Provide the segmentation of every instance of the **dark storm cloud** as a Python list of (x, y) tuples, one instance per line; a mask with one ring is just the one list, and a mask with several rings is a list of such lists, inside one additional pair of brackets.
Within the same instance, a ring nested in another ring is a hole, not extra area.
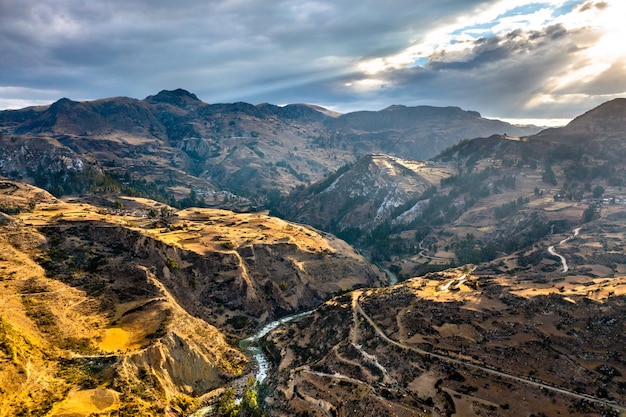
[[(181, 86), (221, 98), (235, 99), (246, 92), (231, 90), (241, 84), (250, 85), (270, 76), (300, 74), (310, 69), (314, 74), (319, 68), (339, 72), (348, 61), (390, 52), (406, 46), (408, 33), (417, 28), (427, 28), (485, 1), (423, 1), (417, 6), (411, 1), (384, 3), (373, 1), (281, 1), (269, 2), (238, 0), (205, 2), (193, 1), (123, 1), (89, 2), (69, 0), (46, 3), (33, 0), (0, 3), (0, 56), (4, 57), (0, 66), (0, 82), (5, 86), (44, 87), (46, 78), (53, 89), (64, 89), (80, 98), (104, 96), (108, 93), (136, 95), (151, 93), (162, 88)], [(336, 61), (327, 57), (342, 57)]]
[[(575, 40), (578, 35), (557, 24), (535, 31), (514, 30), (469, 42), (463, 52), (439, 48), (425, 67), (387, 69), (376, 77), (381, 80), (379, 88), (360, 90), (348, 87), (370, 77), (358, 69), (358, 64), (368, 59), (392, 56), (423, 40), (430, 30), (454, 23), (461, 16), (469, 16), (494, 4), (492, 0), (362, 0), (300, 0), (255, 1), (251, 0), (178, 0), (110, 0), (105, 2), (77, 0), (42, 1), (38, 0), (0, 0), (0, 107), (5, 103), (50, 100), (64, 96), (79, 100), (122, 95), (141, 98), (163, 89), (186, 88), (208, 102), (229, 101), (270, 102), (280, 104), (292, 102), (312, 102), (344, 110), (383, 108), (392, 103), (413, 104), (458, 105), (487, 112), (505, 105), (509, 108), (525, 103), (559, 65), (566, 65), (581, 43)], [(606, 7), (606, 2), (586, 2), (576, 13), (586, 13)], [(568, 11), (585, 2), (568, 1)], [(537, 6), (527, 5), (524, 10), (532, 11)]]

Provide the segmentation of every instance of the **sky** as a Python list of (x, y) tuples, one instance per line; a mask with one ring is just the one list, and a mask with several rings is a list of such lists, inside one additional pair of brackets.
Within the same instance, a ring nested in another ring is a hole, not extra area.
[(283, 104), (312, 103), (343, 113), (359, 110), (379, 110), (393, 104), (455, 106), (480, 112), (484, 117), (556, 126), (606, 101), (626, 95), (626, 0), (359, 0), (117, 0), (99, 1), (77, 0), (0, 0), (0, 109), (49, 104), (65, 96), (76, 101), (118, 96), (144, 98), (165, 89), (185, 88), (207, 103), (239, 102)]

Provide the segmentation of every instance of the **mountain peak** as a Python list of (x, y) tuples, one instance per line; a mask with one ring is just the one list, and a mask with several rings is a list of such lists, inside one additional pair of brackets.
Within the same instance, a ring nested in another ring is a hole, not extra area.
[(79, 103), (64, 97), (51, 104), (50, 109), (54, 109), (65, 108), (67, 107)]
[(407, 107), (408, 106), (395, 104), (389, 106), (382, 110), (385, 111), (390, 111), (402, 109), (406, 109)]
[(577, 117), (566, 126), (566, 129), (573, 129), (582, 128), (594, 130), (600, 129), (604, 131), (616, 129), (621, 132), (626, 122), (626, 98), (618, 98), (613, 100), (606, 102), (583, 114)]
[(191, 102), (201, 102), (198, 97), (194, 94), (182, 88), (179, 88), (174, 90), (161, 90), (157, 95), (151, 96), (146, 97), (145, 101), (161, 103), (166, 103), (179, 106), (187, 104)]

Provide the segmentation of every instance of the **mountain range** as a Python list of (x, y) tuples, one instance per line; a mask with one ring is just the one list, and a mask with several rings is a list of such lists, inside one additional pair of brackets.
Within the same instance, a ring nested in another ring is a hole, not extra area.
[[(317, 106), (296, 104), (281, 107), (269, 104), (252, 105), (247, 103), (207, 104), (185, 90), (162, 91), (143, 100), (120, 97), (78, 103), (64, 98), (48, 106), (0, 112), (0, 131), (4, 134), (1, 174), (17, 178), (23, 178), (61, 194), (80, 190), (57, 189), (62, 185), (35, 178), (25, 169), (42, 161), (38, 170), (51, 177), (77, 172), (76, 168), (63, 163), (65, 159), (80, 160), (83, 167), (89, 165), (90, 177), (99, 177), (104, 172), (125, 183), (144, 179), (161, 184), (163, 194), (176, 199), (187, 197), (193, 189), (205, 197), (207, 204), (224, 204), (224, 198), (215, 192), (226, 190), (240, 197), (263, 203), (271, 196), (288, 193), (296, 187), (320, 180), (326, 175), (368, 153), (384, 153), (410, 159), (427, 159), (462, 139), (506, 132), (515, 135), (526, 135), (539, 131), (536, 127), (517, 127), (501, 121), (482, 118), (479, 113), (458, 108), (392, 106), (380, 111), (339, 114)], [(45, 149), (55, 149), (54, 155), (38, 147), (45, 140)], [(248, 202), (239, 200), (231, 204), (245, 206)], [(31, 160), (24, 162), (26, 152)]]
[[(0, 378), (0, 415), (91, 416), (191, 415), (362, 416), (620, 416), (626, 412), (626, 309), (626, 193), (626, 99), (612, 100), (580, 116), (562, 128), (521, 130), (458, 108), (392, 106), (378, 112), (335, 113), (312, 105), (206, 104), (182, 89), (140, 99), (116, 98), (77, 103), (64, 98), (50, 106), (0, 112), (0, 172), (10, 178), (0, 179)], [(246, 385), (246, 378), (268, 372), (261, 386)]]

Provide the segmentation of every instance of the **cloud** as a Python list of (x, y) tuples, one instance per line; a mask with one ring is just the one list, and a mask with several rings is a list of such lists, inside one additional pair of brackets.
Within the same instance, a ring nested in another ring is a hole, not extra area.
[(582, 94), (596, 96), (620, 94), (626, 95), (626, 59), (622, 59), (612, 63), (611, 66), (588, 81), (574, 84), (556, 91), (559, 93), (574, 94)]
[[(425, 97), (431, 103), (446, 105), (451, 103), (501, 117), (516, 118), (566, 118), (578, 114), (604, 101), (626, 93), (623, 88), (624, 70), (620, 56), (626, 55), (626, 50), (617, 37), (624, 39), (625, 31), (616, 16), (623, 16), (623, 3), (600, 2), (591, 4), (582, 1), (533, 3), (521, 8), (503, 7), (503, 1), (480, 13), (483, 18), (473, 18), (442, 29), (426, 38), (424, 42), (412, 46), (394, 56), (382, 57), (361, 63), (362, 76), (375, 75), (386, 86), (375, 94), (379, 99), (394, 98), (405, 104), (423, 104)], [(418, 59), (422, 60), (419, 65), (410, 65)]]
[(445, 49), (430, 56), (430, 67), (436, 70), (453, 69), (460, 70), (477, 68), (493, 62), (498, 62), (510, 59), (514, 56), (527, 55), (546, 47), (554, 48), (559, 41), (567, 35), (567, 30), (561, 25), (551, 25), (540, 31), (535, 30), (527, 32), (518, 29), (504, 35), (485, 38), (481, 38), (468, 45), (467, 49), (449, 55)]
[[(372, 0), (279, 0), (272, 2), (245, 0), (180, 1), (154, 0), (87, 2), (80, 0), (59, 0), (53, 3), (34, 0), (0, 3), (0, 106), (11, 100), (39, 102), (64, 96), (79, 100), (122, 95), (141, 98), (163, 89), (186, 88), (207, 102), (238, 101), (285, 103), (312, 102), (344, 111), (382, 108), (394, 103), (411, 104), (457, 105), (504, 117), (536, 117), (549, 110), (560, 114), (549, 117), (573, 117), (580, 107), (567, 106), (558, 96), (616, 93), (610, 83), (618, 83), (623, 66), (605, 58), (588, 54), (594, 45), (616, 44), (608, 34), (621, 26), (617, 18), (610, 22), (606, 16), (622, 16), (619, 1), (553, 0), (533, 1), (513, 0), (396, 0), (392, 1)], [(584, 89), (568, 78), (573, 69), (590, 71)], [(20, 88), (31, 93), (15, 93)]]

